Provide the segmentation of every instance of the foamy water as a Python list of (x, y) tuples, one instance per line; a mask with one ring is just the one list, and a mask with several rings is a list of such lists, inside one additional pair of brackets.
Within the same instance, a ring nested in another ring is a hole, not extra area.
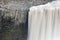
[(29, 13), (29, 17), (28, 22), (29, 20), (28, 25), (28, 40), (60, 40), (60, 1), (54, 1), (49, 3), (48, 3), (44, 5), (40, 5), (31, 7)]

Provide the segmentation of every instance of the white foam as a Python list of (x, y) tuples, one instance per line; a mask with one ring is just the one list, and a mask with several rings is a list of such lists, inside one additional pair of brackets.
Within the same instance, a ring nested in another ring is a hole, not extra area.
[[(60, 1), (52, 1), (52, 2), (49, 2), (43, 5), (34, 6), (30, 8), (30, 10), (33, 10), (37, 8), (44, 9), (44, 8), (55, 8), (58, 7), (59, 8), (60, 7)], [(33, 9), (34, 8), (34, 9)]]
[[(59, 18), (60, 14), (60, 11), (59, 13), (60, 9), (60, 1), (51, 1), (53, 2), (49, 2), (43, 5), (34, 6), (30, 8), (29, 16), (28, 21), (28, 40), (60, 40), (59, 36), (60, 38), (60, 36), (59, 32), (60, 34), (60, 18), (59, 20), (60, 16)], [(56, 7), (57, 7), (57, 8), (56, 9)], [(58, 8), (59, 8), (59, 9), (58, 10)]]

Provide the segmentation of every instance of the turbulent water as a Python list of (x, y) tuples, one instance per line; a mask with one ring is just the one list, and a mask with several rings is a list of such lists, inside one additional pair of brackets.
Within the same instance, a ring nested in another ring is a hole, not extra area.
[(30, 8), (29, 17), (28, 22), (29, 20), (28, 25), (28, 40), (60, 40), (60, 1), (53, 1), (53, 2), (45, 4), (46, 5), (42, 5), (34, 6)]

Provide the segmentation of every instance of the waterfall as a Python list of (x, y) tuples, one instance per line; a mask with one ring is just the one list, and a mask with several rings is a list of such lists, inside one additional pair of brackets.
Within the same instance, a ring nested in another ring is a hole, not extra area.
[(44, 5), (40, 5), (31, 7), (29, 12), (28, 25), (28, 40), (60, 40), (60, 1), (55, 1), (48, 3)]

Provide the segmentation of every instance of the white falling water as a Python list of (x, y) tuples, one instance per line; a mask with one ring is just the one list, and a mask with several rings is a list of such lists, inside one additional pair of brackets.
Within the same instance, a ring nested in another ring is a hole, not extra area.
[(53, 1), (53, 2), (45, 4), (45, 5), (34, 6), (30, 8), (29, 16), (28, 23), (28, 40), (60, 40), (60, 1)]

